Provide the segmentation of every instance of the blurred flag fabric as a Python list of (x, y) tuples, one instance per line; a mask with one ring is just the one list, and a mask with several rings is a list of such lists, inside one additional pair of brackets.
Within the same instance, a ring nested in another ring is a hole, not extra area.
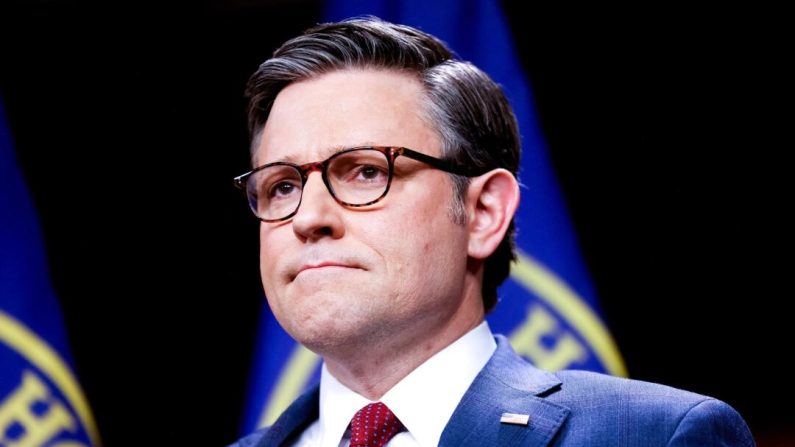
[(22, 175), (16, 162), (10, 131), (0, 96), (0, 446), (100, 446), (99, 437), (89, 406), (70, 365), (65, 329), (56, 297), (50, 283), (44, 248), (34, 208)]
[[(595, 292), (579, 250), (575, 234), (553, 171), (535, 111), (528, 79), (523, 71), (507, 20), (497, 0), (444, 0), (360, 1), (326, 0), (325, 21), (332, 21), (365, 14), (371, 14), (387, 20), (417, 27), (444, 40), (461, 59), (470, 61), (487, 73), (502, 86), (516, 113), (522, 138), (522, 158), (519, 176), (522, 197), (516, 220), (519, 259), (512, 269), (510, 278), (499, 290), (499, 302), (495, 310), (486, 317), (493, 332), (506, 334), (517, 351), (539, 367), (551, 370), (569, 368), (605, 372), (613, 375), (627, 376), (620, 353), (602, 319)], [(271, 423), (301, 391), (318, 380), (319, 360), (316, 355), (295, 343), (281, 328), (265, 306), (261, 320), (243, 429), (244, 433)]]

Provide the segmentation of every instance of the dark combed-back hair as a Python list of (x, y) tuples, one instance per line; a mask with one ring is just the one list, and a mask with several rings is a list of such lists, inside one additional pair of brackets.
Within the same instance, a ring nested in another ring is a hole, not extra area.
[[(384, 69), (415, 75), (422, 85), (425, 93), (425, 110), (421, 111), (441, 136), (443, 157), (482, 170), (505, 168), (516, 176), (519, 164), (520, 142), (515, 116), (501, 88), (485, 73), (470, 63), (457, 58), (444, 42), (429, 34), (408, 26), (390, 23), (368, 15), (343, 21), (317, 25), (283, 44), (250, 78), (246, 90), (248, 101), (248, 121), (253, 150), (256, 146), (278, 92), (291, 83), (312, 78), (329, 72), (347, 69)], [(514, 228), (513, 220), (505, 237), (496, 250), (485, 262), (482, 293), (485, 311), (491, 311), (497, 302), (497, 288), (509, 275), (511, 262), (515, 259), (513, 238)], [(457, 223), (464, 224), (466, 219), (463, 202), (469, 179), (450, 173), (458, 197), (451, 214)]]

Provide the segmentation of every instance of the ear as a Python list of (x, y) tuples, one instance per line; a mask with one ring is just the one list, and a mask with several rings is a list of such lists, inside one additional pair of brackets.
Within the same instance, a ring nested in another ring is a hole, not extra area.
[(484, 260), (494, 252), (505, 236), (519, 203), (520, 194), (517, 180), (510, 172), (504, 169), (497, 169), (470, 180), (467, 196), (467, 203), (468, 219), (467, 226), (469, 234), (468, 255), (473, 258)]

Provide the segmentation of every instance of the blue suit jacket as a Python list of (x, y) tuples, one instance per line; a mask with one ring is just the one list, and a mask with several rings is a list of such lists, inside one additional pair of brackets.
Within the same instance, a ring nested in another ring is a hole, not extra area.
[[(751, 446), (755, 445), (747, 425), (738, 413), (723, 401), (662, 385), (582, 371), (563, 371), (552, 373), (538, 369), (514, 352), (505, 338), (498, 335), (496, 351), (465, 394), (442, 433), (439, 446)], [(318, 416), (318, 388), (314, 387), (295, 401), (272, 426), (251, 434), (229, 447), (258, 447), (290, 445)], [(530, 415), (528, 426), (500, 423), (500, 416), (505, 412)]]

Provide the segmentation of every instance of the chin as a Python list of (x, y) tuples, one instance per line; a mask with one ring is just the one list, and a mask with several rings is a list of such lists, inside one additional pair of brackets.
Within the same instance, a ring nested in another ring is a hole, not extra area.
[(331, 332), (318, 327), (312, 328), (303, 327), (298, 330), (293, 332), (287, 331), (294, 339), (310, 350), (321, 356), (333, 352), (337, 352), (343, 347), (351, 345), (350, 341), (350, 337), (338, 332)]
[(339, 354), (352, 349), (366, 339), (374, 339), (373, 334), (368, 334), (367, 319), (363, 321), (349, 314), (344, 317), (340, 317), (328, 314), (319, 316), (315, 308), (315, 314), (308, 318), (285, 329), (294, 339), (310, 350), (320, 355), (333, 354)]
[[(285, 319), (277, 317), (277, 319), (286, 331), (297, 341), (309, 348), (335, 342), (339, 339), (344, 338), (343, 332), (350, 331), (350, 320), (341, 316), (336, 316), (329, 313), (330, 308), (328, 304), (316, 303), (305, 301), (301, 303), (302, 310), (300, 314), (293, 313)], [(298, 310), (293, 307), (292, 311)]]

